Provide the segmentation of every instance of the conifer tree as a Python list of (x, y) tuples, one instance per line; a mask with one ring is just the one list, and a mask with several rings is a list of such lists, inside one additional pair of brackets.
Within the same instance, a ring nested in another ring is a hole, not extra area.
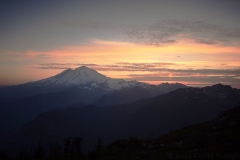
[(43, 146), (39, 143), (38, 147), (35, 149), (34, 154), (34, 158), (37, 159), (43, 159), (45, 156), (45, 150)]

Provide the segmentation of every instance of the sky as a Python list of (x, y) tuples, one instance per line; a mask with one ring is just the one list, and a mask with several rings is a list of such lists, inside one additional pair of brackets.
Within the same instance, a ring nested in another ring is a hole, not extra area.
[(174, 83), (178, 82), (191, 86), (200, 87), (212, 85), (218, 83), (229, 85), (236, 88), (240, 88), (240, 0), (120, 0), (6, 0), (0, 0), (0, 85), (14, 85), (43, 79), (57, 74), (68, 68), (76, 68), (84, 65), (112, 78), (120, 78), (128, 80), (135, 80), (152, 84), (159, 84), (165, 82)]

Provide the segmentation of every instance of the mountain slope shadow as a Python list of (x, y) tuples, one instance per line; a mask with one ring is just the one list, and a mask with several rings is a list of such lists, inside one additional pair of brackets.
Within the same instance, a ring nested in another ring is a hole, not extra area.
[(132, 136), (140, 138), (147, 138), (156, 137), (176, 129), (193, 124), (212, 120), (215, 117), (222, 111), (235, 107), (239, 102), (240, 97), (239, 90), (227, 86), (219, 85), (214, 85), (214, 86), (202, 88), (189, 88), (179, 89), (170, 93), (153, 98), (144, 99), (131, 103), (123, 105), (117, 105), (104, 107), (88, 106), (80, 108), (74, 108), (57, 111), (48, 112), (40, 114), (36, 119), (32, 121), (27, 125), (11, 140), (9, 148), (18, 147), (27, 143), (35, 146), (40, 141), (46, 143), (49, 141), (55, 141), (60, 143), (68, 137), (83, 137), (83, 149), (86, 153), (94, 148), (99, 137), (103, 140), (104, 144), (108, 144), (115, 140), (125, 138)]

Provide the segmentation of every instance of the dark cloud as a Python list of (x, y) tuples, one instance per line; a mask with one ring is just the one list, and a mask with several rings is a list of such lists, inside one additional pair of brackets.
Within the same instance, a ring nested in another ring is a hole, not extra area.
[(163, 67), (167, 67), (172, 66), (177, 64), (171, 63), (134, 63), (120, 62), (118, 63), (117, 63), (109, 65), (88, 64), (82, 63), (48, 63), (40, 64), (35, 68), (46, 69), (58, 69), (75, 68), (81, 66), (85, 66), (90, 67), (96, 70), (101, 71), (109, 71), (107, 70), (116, 71), (153, 71), (153, 72), (157, 71)]
[(104, 29), (115, 29), (122, 30), (123, 34), (125, 34), (129, 40), (135, 43), (138, 43), (146, 45), (157, 46), (162, 46), (174, 44), (179, 42), (179, 36), (193, 39), (197, 43), (210, 45), (214, 45), (222, 43), (230, 43), (236, 40), (236, 39), (240, 39), (240, 28), (230, 28), (225, 26), (213, 24), (202, 21), (191, 21), (169, 20), (164, 21), (156, 22), (152, 24), (139, 26), (130, 24), (123, 24), (96, 22), (64, 22), (64, 26), (75, 28), (84, 29), (91, 29), (95, 30)]
[(130, 80), (135, 79), (139, 81), (145, 81), (150, 82), (150, 81), (165, 82), (177, 82), (189, 84), (197, 84), (197, 86), (200, 86), (200, 84), (203, 84), (204, 87), (206, 84), (211, 85), (218, 83), (221, 83), (230, 85), (233, 87), (240, 88), (240, 84), (239, 77), (240, 79), (239, 73), (239, 69), (238, 71), (238, 75), (230, 75), (226, 74), (220, 75), (216, 74), (208, 75), (201, 74), (185, 73), (187, 72), (179, 73), (170, 73), (172, 74), (166, 73), (146, 74), (134, 74), (128, 75), (129, 77), (128, 79)]
[(77, 63), (42, 63), (44, 64), (40, 64), (36, 67), (34, 68), (45, 69), (62, 69), (75, 68), (79, 66), (83, 66), (94, 67), (98, 66), (97, 64), (93, 64)]
[(137, 79), (139, 81), (167, 81), (184, 82), (209, 82), (214, 84), (215, 83), (223, 83), (240, 84), (239, 79), (234, 76), (174, 76), (176, 77), (153, 75), (129, 75), (130, 77), (130, 79)]
[(204, 44), (211, 45), (232, 41), (237, 38), (240, 39), (240, 29), (229, 28), (224, 26), (212, 24), (202, 21), (185, 21), (171, 20), (165, 21), (157, 22), (151, 25), (147, 26), (130, 27), (122, 30), (124, 34), (126, 34), (130, 41), (147, 45), (160, 46), (168, 45), (179, 42), (178, 36), (187, 37), (194, 39), (198, 43)]
[(219, 69), (195, 69), (197, 70), (189, 69), (166, 69), (164, 70), (170, 72), (174, 73), (178, 73), (178, 72), (182, 73), (197, 74), (207, 74), (205, 75), (212, 74), (224, 74), (229, 75), (233, 74), (240, 75), (240, 69), (232, 69), (234, 70), (226, 69), (221, 69), (223, 70)]
[(197, 43), (211, 45), (215, 45), (221, 43), (230, 43), (230, 42), (240, 38), (240, 28), (230, 28), (220, 25), (213, 24), (202, 21), (191, 21), (169, 20), (164, 21), (156, 22), (152, 24), (148, 25), (144, 25), (140, 26), (128, 24), (120, 24), (97, 22), (65, 22), (64, 25), (68, 27), (83, 29), (91, 29), (95, 30), (104, 29), (120, 29), (127, 36), (129, 40), (134, 42), (146, 45), (159, 46), (163, 46), (173, 44), (178, 42), (179, 40), (177, 36), (181, 35), (182, 37), (191, 38)]
[(219, 42), (215, 40), (209, 40), (211, 39), (207, 40), (209, 39), (195, 39), (195, 42), (201, 44), (212, 45), (219, 44)]
[(136, 79), (140, 81), (172, 81), (181, 82), (179, 81), (188, 82), (205, 82), (218, 83), (216, 82), (223, 83), (239, 83), (239, 79), (234, 76), (177, 76), (173, 77), (167, 76), (161, 76), (157, 75), (153, 76), (145, 75), (128, 75), (132, 78), (130, 79)]
[[(148, 81), (161, 81), (165, 82), (167, 81), (179, 82), (183, 82), (206, 83), (211, 84), (218, 83), (231, 84), (231, 85), (240, 88), (240, 68), (234, 69), (190, 69), (192, 68), (186, 69), (173, 69), (170, 67), (183, 67), (178, 64), (172, 63), (136, 63), (120, 62), (115, 64), (107, 65), (92, 64), (74, 63), (50, 63), (40, 64), (35, 68), (46, 69), (59, 69), (76, 68), (83, 65), (91, 68), (98, 71), (129, 71), (133, 73), (127, 75), (129, 80)], [(135, 72), (138, 71), (144, 72), (141, 75)], [(153, 72), (150, 75), (149, 72)], [(203, 66), (206, 67), (210, 66)], [(224, 65), (226, 64), (221, 64)]]
[(209, 75), (212, 74), (233, 75), (235, 75), (240, 76), (240, 68), (236, 69), (190, 69), (192, 68), (186, 69), (171, 69), (171, 67), (179, 67), (179, 65), (174, 63), (136, 63), (120, 62), (115, 64), (107, 65), (92, 64), (80, 63), (48, 63), (40, 64), (35, 68), (46, 69), (60, 69), (71, 68), (71, 67), (75, 68), (81, 66), (86, 66), (101, 71), (105, 70), (112, 71), (142, 71), (155, 72), (162, 73), (160, 72), (177, 73), (182, 73), (190, 75), (193, 74)]

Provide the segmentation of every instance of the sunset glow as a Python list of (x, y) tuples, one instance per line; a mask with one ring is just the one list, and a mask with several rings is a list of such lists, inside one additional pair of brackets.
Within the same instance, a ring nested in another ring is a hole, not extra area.
[[(35, 16), (42, 16), (46, 18), (46, 23), (41, 24), (42, 27), (53, 28), (44, 30), (30, 23), (31, 16), (26, 17), (28, 32), (26, 30), (26, 36), (22, 35), (23, 30), (22, 22), (14, 22), (19, 24), (19, 29), (12, 28), (13, 22), (8, 22), (9, 31), (4, 33), (1, 37), (0, 54), (0, 85), (7, 85), (18, 84), (43, 79), (55, 75), (67, 68), (75, 68), (84, 65), (112, 78), (120, 78), (130, 80), (136, 80), (153, 84), (158, 84), (164, 82), (174, 83), (177, 82), (195, 86), (202, 86), (217, 83), (229, 84), (240, 88), (240, 49), (239, 20), (234, 19), (233, 13), (228, 13), (232, 20), (231, 25), (226, 25), (225, 21), (213, 16), (208, 18), (213, 21), (199, 19), (195, 19), (205, 15), (198, 15), (194, 12), (192, 16), (181, 19), (165, 16), (165, 18), (155, 18), (152, 22), (148, 21), (150, 16), (155, 17), (153, 13), (149, 14), (146, 19), (143, 18), (142, 23), (134, 23), (133, 18), (139, 19), (139, 17), (119, 18), (118, 22), (99, 16), (98, 20), (88, 20), (92, 15), (85, 19), (81, 17), (81, 21), (76, 19), (76, 15), (66, 14), (67, 20), (51, 14), (49, 18), (40, 10)], [(58, 22), (49, 22), (55, 18), (60, 22), (65, 21), (72, 21), (61, 24), (57, 27)], [(96, 7), (97, 3), (90, 7), (87, 4), (81, 8), (84, 10)], [(62, 13), (61, 7), (53, 11), (56, 13)], [(20, 15), (30, 14), (27, 11), (21, 10)], [(218, 12), (223, 10), (212, 8), (211, 12)], [(93, 12), (100, 13), (105, 15), (105, 12), (97, 10)], [(35, 19), (33, 23), (43, 22), (41, 20)], [(7, 13), (11, 16), (8, 10), (4, 9), (2, 12)], [(118, 6), (111, 3), (110, 6), (114, 8)], [(179, 6), (180, 11), (187, 6)], [(112, 13), (112, 11), (106, 11), (107, 15)], [(131, 15), (132, 11), (125, 11)], [(160, 8), (161, 4), (156, 3)], [(6, 17), (1, 21), (5, 22)], [(170, 5), (175, 5), (172, 1)], [(230, 11), (232, 6), (228, 6)], [(163, 9), (168, 14), (168, 10)], [(120, 10), (119, 14), (124, 14)], [(132, 19), (132, 23), (127, 22)], [(79, 11), (79, 14), (85, 11)], [(161, 2), (164, 4), (168, 2)], [(3, 30), (7, 28), (0, 28)]]

